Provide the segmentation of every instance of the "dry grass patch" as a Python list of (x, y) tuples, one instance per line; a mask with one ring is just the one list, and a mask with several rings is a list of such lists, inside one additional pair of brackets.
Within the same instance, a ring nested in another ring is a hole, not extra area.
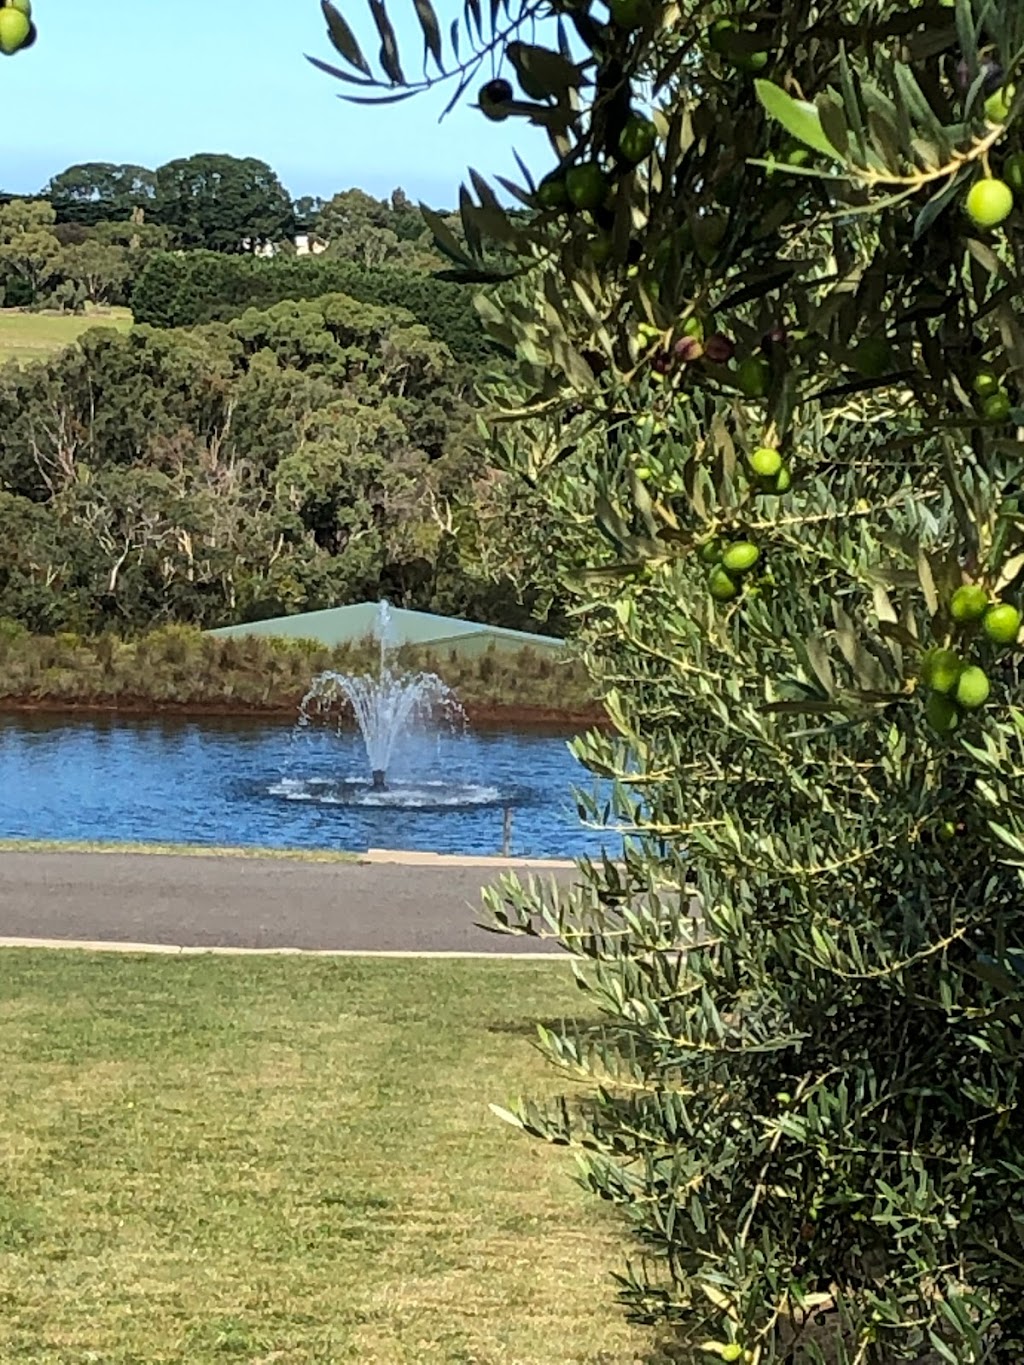
[(608, 1275), (624, 1252), (620, 1230), (606, 1210), (573, 1184), (565, 1154), (540, 1147), (491, 1118), (486, 1104), (556, 1091), (558, 1082), (515, 1025), (576, 1008), (567, 963), (177, 958), (7, 950), (0, 979), (0, 1064), (6, 1083), (0, 1126), (0, 1360), (47, 1365), (244, 1361), (376, 1365), (447, 1361), (478, 1365), (618, 1365), (643, 1358), (648, 1342), (614, 1310)]

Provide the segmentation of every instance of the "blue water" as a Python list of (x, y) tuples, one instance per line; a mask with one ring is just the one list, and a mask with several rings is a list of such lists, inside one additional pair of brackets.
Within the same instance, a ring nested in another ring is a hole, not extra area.
[(298, 731), (287, 723), (230, 719), (96, 718), (0, 715), (0, 838), (181, 843), (363, 851), (370, 847), (489, 854), (501, 852), (505, 807), (512, 807), (511, 853), (521, 856), (545, 857), (620, 851), (614, 832), (589, 830), (579, 821), (571, 793), (574, 785), (592, 792), (595, 782), (568, 752), (566, 735), (503, 732), (444, 736), (405, 746), (389, 776), (389, 791), (375, 794), (370, 788), (364, 752), (357, 736), (324, 730)]

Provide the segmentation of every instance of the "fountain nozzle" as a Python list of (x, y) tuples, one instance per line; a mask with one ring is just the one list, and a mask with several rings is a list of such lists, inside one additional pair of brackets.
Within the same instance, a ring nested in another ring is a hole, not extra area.
[(385, 778), (387, 773), (382, 769), (375, 769), (372, 773), (372, 786), (374, 790), (384, 790), (386, 786)]

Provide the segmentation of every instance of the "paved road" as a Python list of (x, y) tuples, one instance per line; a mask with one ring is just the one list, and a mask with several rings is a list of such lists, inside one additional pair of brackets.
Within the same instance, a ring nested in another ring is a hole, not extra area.
[(210, 857), (2, 851), (0, 855), (0, 937), (168, 944), (190, 947), (294, 948), (311, 950), (536, 952), (546, 946), (533, 939), (495, 935), (473, 926), (480, 917), (480, 889), (497, 878), (493, 869), (455, 866), (430, 867), (393, 864), (341, 864)]

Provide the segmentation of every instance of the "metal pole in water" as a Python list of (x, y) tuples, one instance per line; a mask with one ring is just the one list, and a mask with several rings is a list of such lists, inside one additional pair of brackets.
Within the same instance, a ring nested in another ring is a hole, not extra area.
[(509, 804), (504, 807), (503, 824), (502, 857), (510, 857), (512, 825), (512, 808)]

